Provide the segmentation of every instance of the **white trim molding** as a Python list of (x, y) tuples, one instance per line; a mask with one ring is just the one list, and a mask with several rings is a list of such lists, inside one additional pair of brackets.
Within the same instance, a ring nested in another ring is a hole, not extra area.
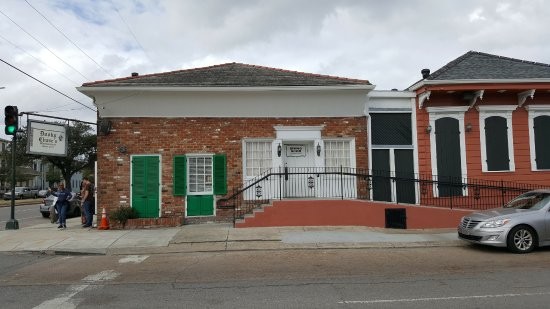
[(518, 107), (522, 107), (528, 97), (531, 97), (529, 98), (534, 99), (535, 89), (532, 89), (518, 93)]
[(471, 99), (469, 103), (469, 107), (472, 108), (474, 106), (478, 99), (481, 100), (483, 99), (484, 90), (479, 90), (475, 92), (474, 93), (473, 98)]
[(534, 131), (534, 118), (541, 116), (550, 116), (550, 105), (528, 105), (524, 107), (528, 112), (529, 139), (530, 148), (531, 170), (534, 171), (547, 171), (549, 170), (537, 169), (536, 160), (535, 162), (536, 156), (535, 140)]
[[(432, 175), (438, 175), (437, 162), (436, 140), (435, 133), (435, 121), (442, 118), (453, 118), (459, 120), (460, 138), (460, 145), (461, 149), (460, 153), (461, 157), (461, 174), (463, 178), (467, 178), (466, 147), (464, 129), (465, 127), (464, 122), (465, 112), (471, 107), (467, 106), (460, 106), (456, 107), (428, 107), (426, 108), (429, 115), (429, 124), (433, 129), (430, 133), (430, 143), (431, 161)], [(434, 187), (434, 195), (438, 196), (438, 191), (436, 187)], [(468, 192), (462, 192), (466, 195)]]
[[(477, 106), (476, 108), (479, 112), (479, 119), (481, 155), (482, 171), (485, 172), (511, 172), (515, 171), (515, 161), (514, 150), (512, 117), (513, 111), (517, 109), (517, 106), (513, 105), (489, 105), (487, 106)], [(485, 120), (488, 118), (495, 116), (506, 118), (507, 129), (508, 128), (507, 132), (509, 159), (509, 170), (497, 171), (489, 171), (487, 163), (486, 135), (485, 132)]]
[(321, 139), (321, 132), (324, 128), (324, 124), (320, 126), (274, 126), (276, 133), (276, 138), (284, 140), (305, 141)]
[(425, 101), (430, 99), (431, 91), (426, 91), (418, 96), (419, 104), (419, 109), (422, 109)]

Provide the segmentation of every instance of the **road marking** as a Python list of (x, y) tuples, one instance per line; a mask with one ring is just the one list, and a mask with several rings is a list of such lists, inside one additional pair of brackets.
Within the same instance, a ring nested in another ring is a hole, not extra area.
[(147, 255), (130, 255), (123, 258), (119, 259), (119, 263), (121, 264), (126, 263), (131, 263), (138, 264), (142, 262), (150, 256)]
[(526, 297), (531, 296), (550, 295), (550, 292), (542, 292), (538, 293), (529, 293), (507, 294), (500, 294), (478, 295), (465, 296), (445, 297), (416, 298), (402, 299), (362, 300), (363, 301), (345, 301), (337, 302), (340, 304), (369, 304), (388, 303), (411, 302), (424, 302), (428, 301), (451, 300), (458, 300), (477, 299), (490, 298), (513, 297)]
[(69, 286), (65, 292), (52, 299), (45, 301), (32, 309), (57, 309), (61, 308), (66, 309), (72, 309), (77, 307), (81, 300), (72, 299), (74, 296), (83, 291), (92, 285), (97, 286), (96, 283), (101, 282), (112, 280), (121, 275), (113, 270), (107, 270), (93, 275), (89, 275), (81, 280), (86, 284), (73, 285)]

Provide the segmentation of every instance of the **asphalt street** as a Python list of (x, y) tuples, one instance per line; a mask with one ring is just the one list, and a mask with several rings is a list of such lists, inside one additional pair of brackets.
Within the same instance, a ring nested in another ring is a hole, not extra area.
[(545, 249), (526, 255), (512, 254), (503, 249), (474, 246), (453, 247), (305, 250), (182, 253), (143, 255), (71, 256), (17, 255), (18, 264), (10, 253), (0, 253), (0, 296), (3, 308), (268, 308), (546, 308), (550, 300), (550, 250)]
[[(33, 200), (33, 204), (21, 205), (17, 205), (14, 207), (15, 213), (15, 218), (18, 222), (20, 228), (28, 227), (47, 222), (49, 222), (49, 219), (44, 219), (39, 211), (39, 204), (38, 200)], [(7, 222), (11, 216), (11, 206), (4, 206), (0, 208), (0, 230), (4, 230)]]

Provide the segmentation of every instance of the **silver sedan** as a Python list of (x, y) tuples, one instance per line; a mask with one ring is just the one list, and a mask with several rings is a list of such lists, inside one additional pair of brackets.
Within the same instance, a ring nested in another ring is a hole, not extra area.
[(536, 247), (550, 245), (550, 190), (537, 190), (528, 192), (517, 197), (501, 208), (497, 208), (479, 212), (475, 212), (462, 218), (458, 228), (458, 237), (463, 240), (474, 243), (500, 247), (506, 247), (513, 252), (518, 253), (527, 253), (532, 251)]

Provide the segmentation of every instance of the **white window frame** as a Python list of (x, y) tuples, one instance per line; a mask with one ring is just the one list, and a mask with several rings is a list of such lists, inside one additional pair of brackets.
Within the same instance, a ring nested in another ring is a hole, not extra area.
[(531, 171), (549, 171), (549, 169), (537, 169), (536, 160), (535, 162), (536, 154), (536, 149), (534, 131), (533, 126), (534, 128), (534, 118), (541, 116), (550, 116), (550, 105), (528, 105), (524, 107), (528, 112), (529, 139), (530, 145)]
[[(212, 195), (214, 194), (213, 187), (214, 187), (213, 154), (188, 154), (187, 156), (186, 154), (187, 165), (186, 163), (187, 168), (186, 172), (187, 180), (187, 194), (190, 195)], [(191, 165), (190, 163), (190, 159), (195, 159), (197, 158), (210, 158), (211, 162), (210, 180), (211, 186), (210, 191), (192, 192), (190, 191), (191, 185), (190, 169)]]
[(243, 175), (243, 179), (251, 179), (259, 175), (248, 175), (247, 172), (247, 144), (250, 143), (269, 143), (269, 150), (268, 150), (271, 156), (271, 164), (268, 168), (273, 168), (273, 164), (274, 160), (273, 155), (273, 144), (274, 140), (272, 139), (243, 139), (242, 142), (242, 157)]
[[(453, 118), (459, 121), (460, 136), (461, 158), (461, 178), (467, 178), (466, 144), (465, 141), (465, 127), (464, 123), (465, 113), (469, 108), (469, 106), (460, 106), (458, 107), (427, 107), (426, 109), (429, 114), (429, 124), (432, 129), (430, 133), (430, 143), (431, 161), (432, 175), (438, 175), (437, 164), (436, 139), (435, 134), (435, 121), (442, 118)], [(433, 192), (435, 197), (439, 197), (439, 193), (436, 185), (434, 185)], [(467, 189), (463, 189), (463, 195), (467, 197)]]
[(343, 166), (343, 168), (348, 168), (355, 169), (356, 165), (355, 143), (355, 139), (353, 138), (329, 138), (327, 139), (323, 139), (323, 151), (322, 149), (323, 157), (323, 166), (326, 168), (340, 168), (340, 166), (334, 167), (330, 167), (326, 165), (327, 160), (326, 151), (327, 144), (333, 142), (349, 142), (349, 153), (350, 157), (349, 158), (350, 166)]
[[(413, 96), (408, 103), (403, 102), (399, 102), (400, 104), (391, 103), (393, 107), (387, 107), (388, 102), (384, 101), (375, 103), (368, 107), (368, 116), (377, 113), (411, 113), (412, 145), (376, 145), (372, 144), (372, 134), (368, 134), (369, 155), (368, 158), (368, 170), (372, 175), (372, 150), (376, 149), (381, 150), (388, 150), (390, 158), (390, 176), (395, 178), (395, 149), (408, 149), (413, 151), (413, 166), (414, 174), (418, 176), (418, 148), (417, 117), (417, 113), (415, 112), (416, 104), (416, 100)], [(392, 187), (391, 199), (394, 203), (396, 200), (396, 183), (391, 181)], [(368, 132), (372, 132), (372, 122), (369, 118), (368, 125)], [(420, 194), (416, 194), (416, 204), (420, 203)], [(419, 192), (419, 183), (415, 183), (416, 192)], [(371, 187), (370, 192), (371, 200), (373, 195), (373, 190)]]
[[(515, 163), (513, 135), (512, 117), (513, 111), (517, 109), (517, 105), (491, 105), (489, 106), (477, 106), (476, 108), (479, 113), (479, 119), (481, 154), (482, 172), (492, 173), (507, 172), (515, 172)], [(485, 120), (488, 118), (495, 116), (501, 117), (506, 119), (508, 139), (509, 165), (509, 170), (495, 171), (489, 171), (487, 163), (486, 135), (485, 132)]]

